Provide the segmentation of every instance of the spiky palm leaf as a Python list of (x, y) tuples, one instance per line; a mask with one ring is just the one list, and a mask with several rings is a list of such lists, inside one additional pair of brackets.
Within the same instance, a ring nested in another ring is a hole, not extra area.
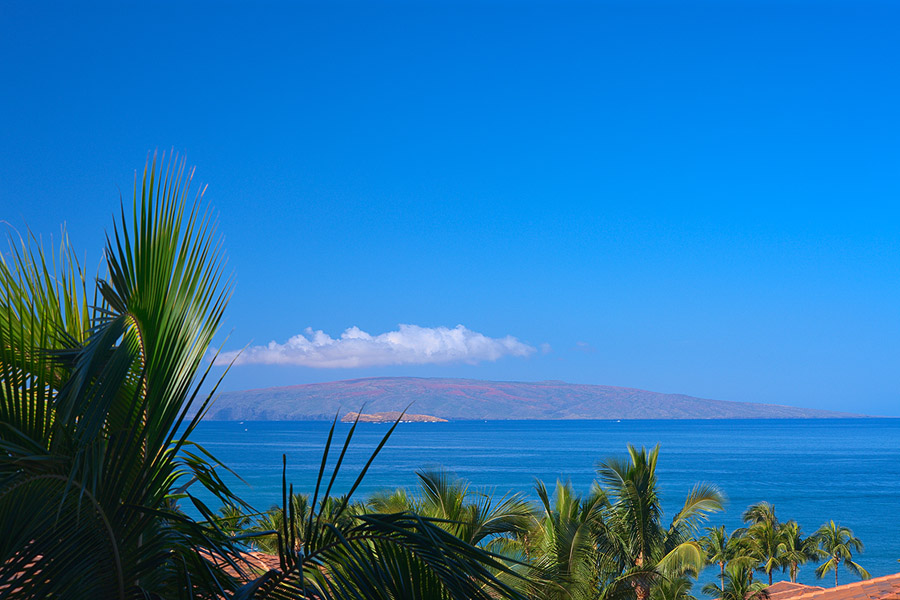
[[(411, 512), (425, 517), (462, 540), (498, 556), (502, 556), (514, 572), (519, 573), (525, 570), (521, 563), (528, 559), (521, 538), (534, 518), (532, 506), (519, 494), (496, 496), (489, 490), (472, 489), (468, 483), (444, 470), (418, 471), (419, 489), (412, 492), (402, 489), (387, 493), (376, 494), (365, 503), (368, 510), (384, 513)], [(512, 586), (521, 586), (523, 579), (502, 570), (494, 572), (498, 579)]]
[(675, 577), (671, 578), (662, 578), (651, 590), (651, 600), (696, 600), (696, 598), (691, 594), (693, 583), (689, 578), (683, 577)]
[[(284, 531), (285, 523), (284, 518), (285, 512), (281, 507), (275, 506), (255, 516), (254, 520), (245, 530), (248, 545), (267, 553), (276, 554), (278, 550), (278, 542), (277, 532)], [(343, 507), (343, 497), (329, 497), (320, 501), (318, 509), (322, 516), (319, 522), (345, 528), (354, 523), (353, 516), (366, 513), (365, 509), (362, 505), (351, 503)], [(292, 526), (291, 537), (299, 543), (305, 539), (307, 526), (312, 509), (309, 496), (305, 494), (292, 493), (289, 499), (290, 510), (295, 516)], [(337, 509), (341, 509), (341, 516), (337, 516)]]
[(766, 585), (761, 582), (752, 582), (752, 570), (743, 566), (733, 564), (729, 564), (726, 569), (724, 591), (713, 583), (706, 584), (702, 590), (706, 595), (723, 600), (767, 600), (769, 596)]
[(500, 537), (512, 538), (524, 531), (532, 517), (531, 505), (519, 494), (506, 495), (496, 499), (490, 491), (470, 489), (468, 483), (443, 470), (426, 470), (417, 473), (423, 498), (409, 508), (416, 508), (419, 514), (448, 522), (446, 528), (462, 540), (474, 545), (481, 545)]
[(543, 481), (536, 481), (535, 490), (539, 500), (540, 513), (535, 516), (534, 524), (525, 538), (526, 552), (533, 567), (528, 577), (527, 596), (544, 600), (561, 599), (588, 599), (597, 597), (600, 581), (600, 564), (604, 558), (598, 550), (598, 536), (604, 525), (604, 511), (608, 505), (606, 496), (598, 487), (594, 487), (585, 497), (580, 497), (574, 490), (570, 482), (557, 482), (552, 501)]
[[(0, 264), (0, 460), (0, 531), (15, 533), (0, 537), (0, 581), (16, 577), (18, 597), (186, 597), (221, 594), (232, 586), (231, 579), (208, 559), (214, 556), (219, 564), (233, 563), (236, 551), (225, 533), (212, 524), (196, 522), (177, 509), (178, 501), (188, 501), (208, 519), (214, 514), (190, 492), (188, 482), (198, 482), (227, 504), (241, 505), (216, 474), (217, 462), (188, 439), (208, 401), (198, 395), (207, 372), (202, 368), (204, 356), (219, 323), (230, 291), (210, 219), (197, 198), (189, 202), (190, 175), (184, 172), (184, 162), (157, 166), (155, 159), (136, 183), (131, 220), (123, 213), (107, 243), (105, 261), (108, 277), (98, 280), (93, 301), (87, 279), (67, 245), (63, 247), (61, 264), (53, 266), (35, 243), (15, 251)], [(192, 406), (197, 416), (187, 418)]]

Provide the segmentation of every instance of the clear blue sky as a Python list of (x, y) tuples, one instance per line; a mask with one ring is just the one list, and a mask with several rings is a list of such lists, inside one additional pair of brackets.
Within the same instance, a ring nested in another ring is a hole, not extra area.
[(226, 321), (226, 350), (275, 342), (280, 346), (309, 327), (337, 338), (351, 326), (377, 336), (407, 324), (425, 328), (465, 326), (466, 335), (505, 338), (527, 351), (492, 359), (475, 354), (466, 361), (335, 368), (315, 364), (237, 365), (225, 381), (226, 390), (380, 375), (441, 376), (611, 384), (727, 400), (760, 401), (900, 416), (900, 76), (900, 4), (853, 2), (376, 3), (264, 4), (252, 9), (231, 3), (81, 6), (4, 1), (0, 10), (0, 218), (49, 237), (65, 220), (74, 242), (95, 263), (112, 215), (150, 150), (174, 148), (188, 157), (217, 211), (236, 285)]

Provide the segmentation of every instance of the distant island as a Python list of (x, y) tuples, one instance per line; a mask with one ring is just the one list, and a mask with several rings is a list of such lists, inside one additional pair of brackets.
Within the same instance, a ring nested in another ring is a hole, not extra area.
[(262, 421), (291, 420), (329, 420), (352, 411), (376, 414), (407, 410), (451, 421), (464, 420), (691, 419), (709, 419), (850, 418), (862, 415), (779, 405), (702, 399), (680, 394), (669, 394), (615, 386), (573, 384), (557, 381), (525, 382), (500, 382), (465, 379), (397, 377), (383, 377), (219, 393), (205, 418), (209, 420)]
[(443, 419), (435, 416), (420, 414), (404, 414), (399, 411), (389, 411), (370, 414), (364, 414), (353, 412), (349, 412), (341, 418), (341, 422), (353, 422), (358, 418), (359, 422), (374, 423), (392, 423), (402, 416), (401, 423), (416, 422), (447, 422), (447, 419)]

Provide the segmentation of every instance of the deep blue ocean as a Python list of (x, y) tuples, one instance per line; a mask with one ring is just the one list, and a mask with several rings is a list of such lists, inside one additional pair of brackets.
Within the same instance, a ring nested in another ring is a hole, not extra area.
[[(844, 420), (542, 421), (419, 423), (400, 424), (374, 463), (355, 497), (362, 499), (376, 490), (416, 486), (415, 470), (441, 466), (470, 481), (473, 486), (500, 494), (516, 492), (532, 497), (534, 480), (540, 478), (551, 488), (557, 479), (571, 480), (578, 490), (586, 491), (595, 477), (595, 466), (600, 459), (625, 454), (626, 445), (661, 445), (658, 472), (666, 515), (669, 520), (697, 481), (717, 484), (729, 499), (725, 512), (712, 515), (709, 525), (725, 525), (730, 530), (741, 525), (740, 514), (750, 504), (765, 500), (775, 505), (779, 520), (796, 519), (808, 535), (831, 518), (850, 528), (865, 543), (865, 551), (857, 560), (875, 576), (898, 572), (900, 553), (900, 419), (852, 419)], [(259, 510), (281, 501), (282, 454), (287, 454), (287, 478), (296, 491), (312, 492), (330, 424), (323, 422), (203, 422), (193, 437), (238, 474), (247, 484), (234, 483), (234, 490)], [(359, 424), (343, 466), (337, 492), (346, 491), (387, 430), (388, 425)], [(800, 582), (814, 584), (814, 566), (805, 566), (800, 573)], [(337, 425), (335, 456), (350, 426)], [(840, 582), (851, 582), (854, 576), (842, 570)], [(713, 577), (709, 569), (701, 580)]]

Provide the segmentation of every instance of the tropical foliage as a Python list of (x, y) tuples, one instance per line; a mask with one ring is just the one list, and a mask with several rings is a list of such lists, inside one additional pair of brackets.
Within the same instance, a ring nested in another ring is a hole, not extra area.
[(692, 594), (693, 582), (689, 577), (675, 577), (673, 578), (663, 578), (651, 589), (650, 600), (697, 600)]
[(781, 557), (782, 566), (787, 569), (791, 583), (796, 583), (798, 573), (801, 565), (818, 560), (821, 554), (817, 547), (818, 540), (815, 536), (807, 538), (802, 538), (802, 530), (799, 524), (794, 521), (789, 521), (781, 527), (783, 550)]
[[(217, 461), (189, 439), (210, 399), (200, 393), (207, 374), (204, 357), (220, 321), (230, 290), (210, 218), (198, 200), (189, 201), (191, 176), (172, 161), (166, 168), (150, 165), (136, 184), (131, 219), (123, 211), (104, 253), (106, 276), (92, 285), (64, 236), (57, 254), (49, 256), (32, 237), (15, 243), (0, 261), (0, 527), (0, 582), (15, 579), (18, 597), (210, 597), (227, 593), (234, 585), (219, 564), (238, 568), (233, 539), (216, 526), (213, 513), (190, 490), (195, 483), (230, 507), (242, 504), (219, 479)], [(207, 519), (203, 523), (187, 518), (177, 506), (186, 501)]]
[[(816, 570), (817, 577), (821, 578), (829, 571), (835, 571), (835, 585), (837, 585), (837, 569), (843, 563), (848, 570), (864, 579), (869, 577), (868, 572), (852, 560), (852, 552), (862, 551), (862, 543), (853, 536), (850, 530), (831, 523), (824, 525), (812, 536), (804, 538), (799, 524), (792, 520), (782, 523), (777, 518), (774, 506), (765, 502), (749, 506), (743, 514), (743, 519), (747, 526), (737, 529), (728, 536), (724, 527), (707, 528), (707, 535), (700, 539), (710, 563), (718, 564), (720, 568), (720, 583), (716, 590), (709, 586), (704, 587), (704, 593), (719, 594), (726, 592), (726, 579), (730, 577), (737, 582), (746, 575), (748, 585), (753, 582), (753, 571), (765, 573), (771, 586), (775, 571), (787, 572), (791, 582), (796, 582), (800, 567), (805, 564), (826, 559)], [(726, 572), (729, 566), (733, 568), (731, 575)]]
[(605, 493), (596, 486), (583, 498), (579, 496), (569, 482), (557, 482), (552, 498), (543, 482), (538, 481), (534, 487), (540, 503), (532, 524), (522, 539), (525, 554), (531, 567), (526, 592), (529, 597), (547, 600), (564, 599), (585, 600), (598, 597), (601, 580), (601, 568), (613, 566), (605, 563), (598, 543), (604, 532), (605, 511), (609, 508)]
[(852, 560), (854, 552), (858, 553), (863, 551), (863, 543), (857, 538), (853, 536), (853, 532), (849, 528), (836, 524), (833, 520), (822, 526), (815, 534), (818, 546), (825, 561), (816, 570), (816, 575), (821, 578), (829, 571), (834, 571), (835, 585), (838, 586), (838, 568), (843, 564), (846, 569), (863, 579), (871, 578), (869, 573), (860, 565)]
[(723, 495), (715, 487), (708, 484), (697, 484), (686, 499), (680, 511), (676, 513), (668, 525), (664, 525), (656, 471), (659, 450), (658, 446), (648, 451), (644, 448), (638, 449), (629, 445), (627, 459), (613, 458), (601, 463), (598, 469), (600, 481), (605, 485), (611, 500), (605, 539), (601, 540), (602, 549), (617, 560), (621, 578), (627, 578), (634, 590), (637, 600), (647, 600), (652, 584), (661, 577), (678, 577), (697, 574), (706, 564), (706, 556), (696, 536), (700, 524), (710, 512), (722, 510)]
[(468, 483), (443, 470), (426, 470), (417, 472), (419, 494), (411, 495), (402, 489), (389, 495), (376, 494), (367, 501), (367, 507), (376, 512), (390, 513), (401, 511), (409, 511), (443, 522), (443, 527), (469, 544), (487, 547), (505, 546), (519, 534), (524, 532), (532, 518), (532, 507), (519, 493), (495, 499), (488, 491), (471, 489)]
[(724, 591), (725, 579), (726, 575), (725, 570), (726, 564), (734, 557), (734, 544), (723, 526), (704, 528), (708, 533), (699, 540), (702, 548), (706, 553), (706, 557), (709, 563), (718, 565), (720, 569), (720, 591)]
[(752, 580), (752, 570), (740, 564), (730, 564), (726, 566), (723, 589), (718, 588), (713, 582), (704, 586), (703, 591), (711, 596), (721, 598), (721, 600), (766, 600), (769, 595), (766, 590), (767, 586), (760, 582)]
[(784, 542), (783, 530), (776, 521), (760, 521), (747, 528), (739, 542), (745, 556), (753, 558), (757, 564), (757, 569), (767, 575), (769, 586), (773, 581), (773, 574), (776, 570), (780, 570), (785, 564), (785, 554), (786, 548)]

